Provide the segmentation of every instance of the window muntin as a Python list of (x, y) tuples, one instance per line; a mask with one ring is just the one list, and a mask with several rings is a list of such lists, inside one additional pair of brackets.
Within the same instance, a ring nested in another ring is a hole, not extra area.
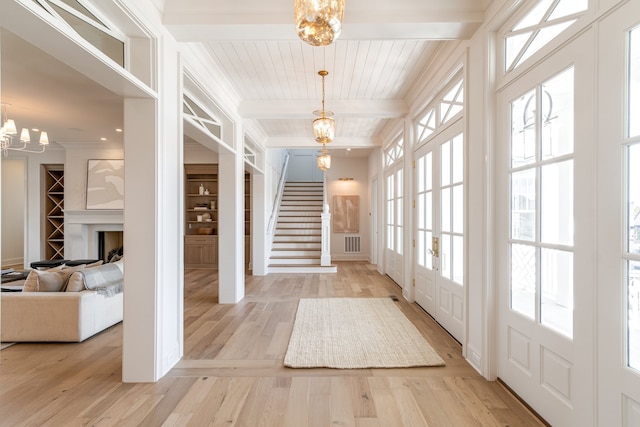
[(58, 17), (70, 27), (81, 37), (90, 43), (120, 66), (124, 68), (125, 62), (125, 43), (121, 37), (111, 28), (102, 21), (81, 2), (76, 0), (33, 0), (49, 13), (54, 16)]
[(574, 234), (573, 211), (574, 188), (573, 131), (574, 122), (573, 85), (573, 68), (569, 68), (511, 102), (511, 148), (510, 191), (511, 195), (510, 234), (510, 305), (511, 309), (569, 337), (573, 336), (573, 242)]
[(588, 0), (541, 0), (504, 35), (504, 69), (506, 73), (515, 69), (523, 62), (538, 51), (570, 26), (588, 9)]
[(456, 78), (449, 84), (418, 119), (415, 126), (418, 145), (426, 141), (431, 137), (438, 132), (447, 124), (461, 115), (464, 110), (464, 79), (460, 78)]
[(440, 175), (441, 233), (440, 252), (442, 276), (462, 285), (464, 284), (464, 191), (463, 173), (464, 165), (464, 143), (463, 134), (459, 134), (452, 139), (447, 141), (440, 146)]

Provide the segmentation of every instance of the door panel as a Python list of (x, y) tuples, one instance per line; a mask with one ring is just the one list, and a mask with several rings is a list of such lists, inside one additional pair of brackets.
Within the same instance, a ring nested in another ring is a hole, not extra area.
[(417, 303), (430, 314), (450, 333), (459, 341), (463, 343), (464, 325), (464, 273), (465, 269), (464, 248), (464, 144), (461, 120), (443, 132), (415, 153), (416, 163), (415, 175), (416, 183), (416, 235), (415, 268), (416, 274), (415, 297)]

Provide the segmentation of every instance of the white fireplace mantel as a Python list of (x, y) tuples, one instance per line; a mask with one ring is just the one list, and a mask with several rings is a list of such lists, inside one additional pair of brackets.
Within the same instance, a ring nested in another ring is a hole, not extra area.
[(65, 222), (67, 224), (81, 224), (85, 225), (92, 224), (123, 224), (123, 210), (64, 210)]
[(98, 253), (98, 241), (97, 234), (101, 231), (122, 231), (124, 222), (123, 214), (123, 210), (64, 210), (65, 226), (65, 244), (64, 257), (68, 259), (93, 259), (97, 257)]

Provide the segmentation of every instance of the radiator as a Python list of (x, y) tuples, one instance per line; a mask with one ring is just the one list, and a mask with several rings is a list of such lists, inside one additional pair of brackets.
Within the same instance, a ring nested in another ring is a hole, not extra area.
[(361, 252), (360, 245), (360, 236), (345, 236), (344, 239), (344, 252), (347, 253), (359, 253)]

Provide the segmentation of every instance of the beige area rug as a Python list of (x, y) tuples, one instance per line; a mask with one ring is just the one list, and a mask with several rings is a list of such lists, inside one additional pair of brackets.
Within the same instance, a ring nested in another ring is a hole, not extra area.
[(365, 368), (388, 368), (430, 366), (443, 366), (444, 362), (411, 322), (404, 315), (390, 298), (314, 298), (300, 300), (287, 352), (284, 361), (285, 366), (293, 368), (307, 368), (320, 367), (346, 369)]

